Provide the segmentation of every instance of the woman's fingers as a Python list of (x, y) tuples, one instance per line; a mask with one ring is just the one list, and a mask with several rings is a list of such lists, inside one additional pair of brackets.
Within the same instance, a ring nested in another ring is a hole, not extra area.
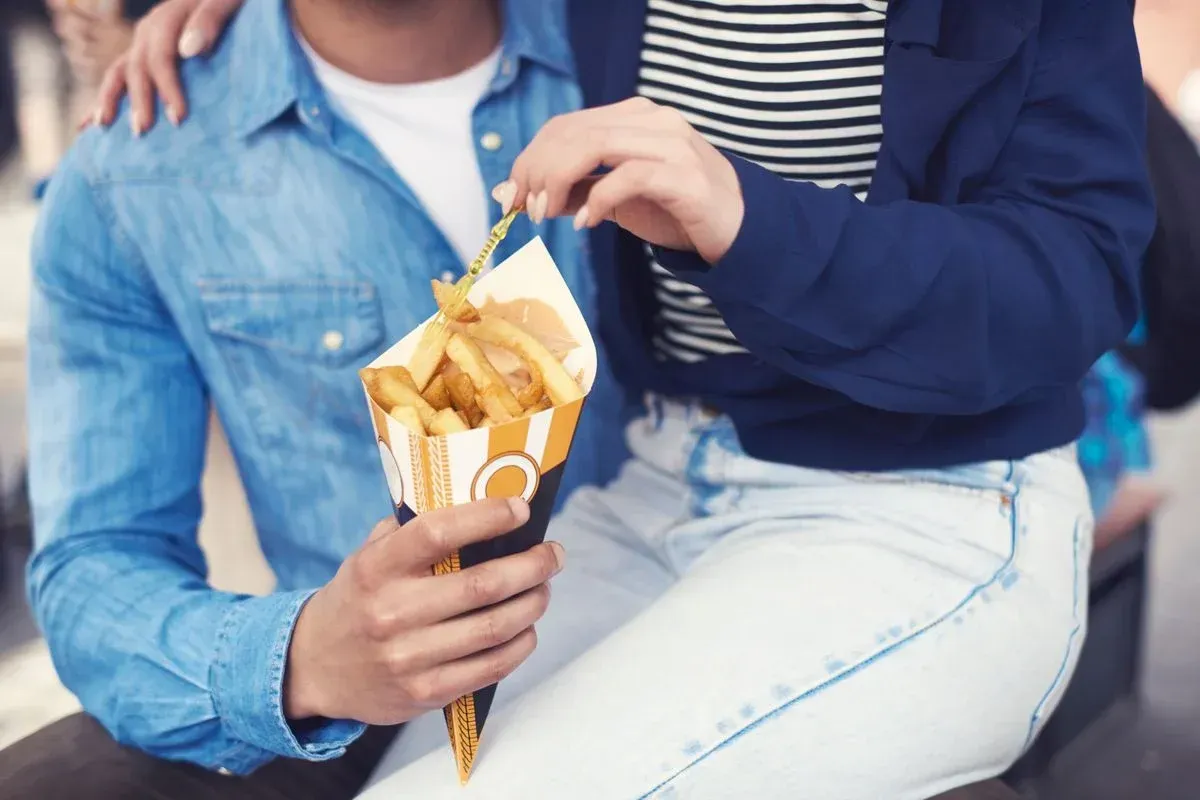
[(573, 187), (600, 168), (615, 167), (631, 159), (677, 162), (695, 154), (689, 143), (693, 131), (676, 113), (663, 109), (646, 100), (635, 99), (609, 106), (561, 116), (548, 123), (515, 162), (510, 180), (515, 204), (524, 204), (535, 222), (571, 211), (570, 194)]
[(668, 203), (680, 192), (685, 191), (690, 178), (685, 170), (676, 169), (657, 161), (639, 159), (627, 161), (599, 179), (591, 186), (585, 201), (576, 214), (575, 224), (577, 229), (590, 228), (605, 220), (613, 217), (620, 206), (634, 200), (647, 200), (660, 204)]
[(630, 161), (649, 161), (677, 167), (685, 163), (692, 151), (686, 140), (674, 134), (652, 129), (622, 128), (597, 129), (587, 137), (586, 144), (562, 151), (550, 157), (545, 164), (544, 171), (530, 176), (531, 186), (537, 187), (547, 198), (546, 216), (559, 216), (570, 211), (570, 193), (573, 187), (600, 168), (615, 168)]
[(243, 0), (202, 0), (189, 15), (181, 34), (177, 36), (177, 52), (181, 58), (187, 59), (210, 51), (233, 15), (242, 6)]
[(131, 109), (131, 125), (137, 134), (143, 133), (155, 123), (155, 96), (161, 96), (168, 117), (177, 125), (188, 113), (186, 97), (179, 76), (178, 58), (189, 58), (211, 50), (233, 13), (240, 7), (242, 0), (166, 0), (137, 24), (131, 49), (107, 70), (101, 85), (96, 118), (106, 126), (115, 118), (122, 95), (128, 91)]
[(177, 127), (186, 116), (187, 110), (186, 100), (180, 80), (176, 53), (175, 38), (156, 38), (147, 45), (144, 56), (144, 67), (150, 83), (162, 99), (166, 116)]
[(93, 116), (93, 121), (97, 124), (104, 127), (111, 125), (121, 98), (125, 93), (127, 85), (126, 79), (128, 52), (117, 58), (107, 70), (101, 82), (97, 95), (97, 106)]
[(154, 92), (146, 65), (145, 43), (139, 36), (128, 54), (126, 73), (126, 81), (130, 106), (130, 126), (135, 136), (140, 136), (152, 126), (154, 119)]
[(162, 98), (166, 113), (174, 124), (178, 124), (186, 114), (186, 102), (178, 74), (177, 54), (180, 37), (201, 0), (170, 0), (159, 5), (138, 23), (130, 56), (126, 81), (130, 96), (135, 133), (143, 132), (154, 124), (155, 93)]

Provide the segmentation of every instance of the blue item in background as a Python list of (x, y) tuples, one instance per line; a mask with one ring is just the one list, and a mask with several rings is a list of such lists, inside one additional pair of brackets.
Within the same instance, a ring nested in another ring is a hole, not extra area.
[(1082, 386), (1087, 417), (1085, 428), (1078, 442), (1078, 457), (1090, 490), (1094, 515), (1099, 518), (1111, 501), (1121, 477), (1128, 472), (1147, 472), (1151, 463), (1148, 435), (1144, 423), (1145, 408), (1143, 379), (1139, 373), (1116, 353), (1112, 351), (1101, 358), (1084, 379)]

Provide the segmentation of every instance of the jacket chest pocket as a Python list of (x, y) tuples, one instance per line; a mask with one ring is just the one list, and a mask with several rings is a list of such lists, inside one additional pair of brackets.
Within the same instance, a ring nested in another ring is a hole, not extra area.
[(272, 461), (295, 455), (335, 455), (370, 442), (370, 423), (357, 372), (378, 353), (385, 333), (378, 293), (371, 283), (314, 280), (301, 282), (206, 280), (198, 284), (206, 325), (213, 347), (228, 372), (227, 397), (217, 399), (223, 415), (235, 419), (242, 414)]

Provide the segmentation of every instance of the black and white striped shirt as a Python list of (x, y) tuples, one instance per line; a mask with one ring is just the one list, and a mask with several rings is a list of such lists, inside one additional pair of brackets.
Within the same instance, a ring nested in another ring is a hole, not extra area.
[[(862, 198), (867, 194), (882, 137), (880, 105), (883, 74), (884, 36), (887, 0), (649, 0), (637, 93), (660, 104), (679, 109), (696, 129), (716, 146), (743, 157), (792, 180), (807, 180), (826, 187), (847, 184)], [(744, 352), (706, 294), (662, 269), (647, 247), (659, 307), (653, 344), (659, 358), (694, 363), (714, 355)]]

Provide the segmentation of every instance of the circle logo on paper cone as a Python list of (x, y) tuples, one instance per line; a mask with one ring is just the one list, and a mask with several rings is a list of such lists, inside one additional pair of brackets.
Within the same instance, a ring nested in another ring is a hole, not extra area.
[(494, 457), (481, 468), (473, 480), (471, 492), (472, 499), (519, 497), (529, 503), (536, 493), (540, 480), (539, 466), (528, 454), (521, 452), (510, 452)]
[(399, 507), (403, 505), (405, 500), (404, 493), (404, 486), (398, 463), (394, 455), (383, 440), (379, 438), (378, 443), (383, 469), (389, 490), (395, 506)]

